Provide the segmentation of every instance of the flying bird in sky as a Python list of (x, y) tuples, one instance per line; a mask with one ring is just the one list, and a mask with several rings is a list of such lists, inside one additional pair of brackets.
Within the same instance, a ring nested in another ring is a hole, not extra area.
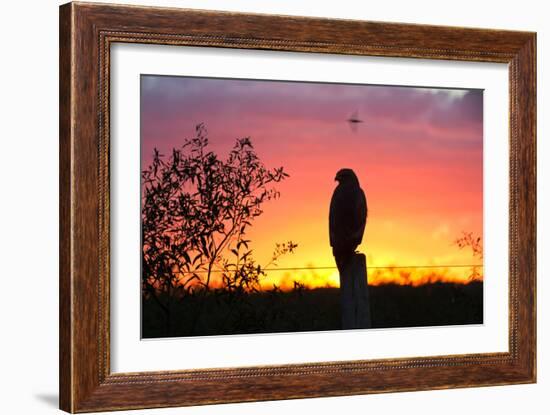
[(357, 125), (364, 122), (360, 119), (358, 115), (358, 111), (356, 111), (352, 113), (352, 115), (347, 120), (352, 130), (355, 132), (357, 131)]
[(345, 168), (338, 171), (335, 178), (338, 184), (333, 193), (331, 200), (329, 214), (329, 230), (330, 242), (338, 269), (341, 272), (343, 268), (353, 256), (357, 247), (362, 241), (366, 223), (368, 210), (366, 197), (364, 192), (361, 188), (357, 177), (353, 170), (348, 168)]

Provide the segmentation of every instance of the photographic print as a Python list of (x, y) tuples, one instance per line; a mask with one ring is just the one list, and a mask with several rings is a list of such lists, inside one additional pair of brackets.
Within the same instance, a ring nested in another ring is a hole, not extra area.
[(148, 338), (483, 324), (483, 91), (478, 89), (451, 89), (420, 86), (374, 85), (150, 75), (141, 75), (141, 314), (142, 338)]

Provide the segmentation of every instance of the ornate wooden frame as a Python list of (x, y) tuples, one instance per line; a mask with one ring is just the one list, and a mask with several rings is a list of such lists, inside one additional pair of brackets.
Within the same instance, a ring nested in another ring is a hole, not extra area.
[[(70, 3), (60, 7), (60, 408), (66, 411), (78, 412), (191, 405), (211, 403), (281, 399), (535, 382), (536, 376), (536, 96), (536, 33), (280, 16), (82, 3)], [(510, 102), (510, 191), (509, 352), (398, 359), (311, 363), (276, 366), (135, 373), (110, 373), (109, 332), (109, 69), (110, 44), (120, 42), (258, 49), (507, 63), (509, 67)]]

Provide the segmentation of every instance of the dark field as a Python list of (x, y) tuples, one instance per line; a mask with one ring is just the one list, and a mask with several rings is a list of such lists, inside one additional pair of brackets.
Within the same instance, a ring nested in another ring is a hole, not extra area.
[[(321, 288), (312, 290), (304, 289), (287, 292), (266, 292), (247, 294), (236, 297), (219, 292), (201, 293), (194, 296), (172, 301), (169, 314), (165, 312), (151, 299), (142, 299), (142, 338), (149, 338), (287, 332), (337, 330), (340, 326), (339, 288)], [(419, 287), (392, 285), (373, 286), (369, 287), (373, 328), (410, 327), (448, 325), (479, 324), (483, 323), (483, 282), (472, 282), (466, 285), (447, 283), (427, 284)]]

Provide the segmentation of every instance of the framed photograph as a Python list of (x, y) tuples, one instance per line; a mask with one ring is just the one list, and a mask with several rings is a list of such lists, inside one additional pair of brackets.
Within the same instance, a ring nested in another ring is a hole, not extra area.
[(60, 7), (60, 407), (68, 413), (526, 383), (536, 382), (536, 34), (525, 32), (82, 3), (70, 3)]

